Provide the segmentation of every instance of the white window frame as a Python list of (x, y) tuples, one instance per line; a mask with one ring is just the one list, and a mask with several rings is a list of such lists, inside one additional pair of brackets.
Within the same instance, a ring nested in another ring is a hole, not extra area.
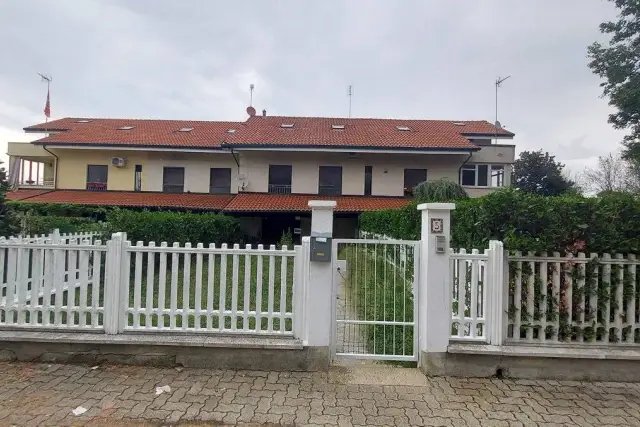
[[(506, 165), (504, 164), (495, 164), (477, 163), (475, 164), (465, 164), (460, 170), (460, 177), (459, 177), (461, 185), (465, 187), (482, 188), (501, 188), (505, 187)], [(501, 181), (503, 185), (493, 186), (492, 173), (494, 167), (498, 167), (502, 169), (503, 175)], [(479, 171), (479, 165), (487, 165), (487, 186), (478, 185)], [(463, 170), (475, 170), (475, 174), (474, 185), (468, 185), (463, 183)]]

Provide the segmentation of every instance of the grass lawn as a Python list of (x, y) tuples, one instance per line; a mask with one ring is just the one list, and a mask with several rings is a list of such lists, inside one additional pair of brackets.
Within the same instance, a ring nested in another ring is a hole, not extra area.
[[(139, 314), (129, 313), (126, 326), (157, 327), (159, 321), (161, 326), (182, 329), (188, 328), (215, 329), (249, 329), (258, 331), (292, 331), (292, 322), (290, 317), (281, 324), (279, 312), (292, 313), (294, 257), (245, 255), (206, 255), (195, 254), (131, 253), (129, 289), (129, 308), (140, 307)], [(148, 306), (153, 310), (165, 308), (165, 314), (160, 317), (149, 312), (144, 313)], [(161, 256), (167, 259), (162, 270)], [(168, 314), (171, 309), (177, 314), (172, 317)], [(276, 313), (275, 317), (268, 317), (268, 312)], [(287, 263), (283, 267), (283, 257)], [(201, 284), (198, 290), (197, 282)], [(208, 310), (213, 314), (207, 315)]]

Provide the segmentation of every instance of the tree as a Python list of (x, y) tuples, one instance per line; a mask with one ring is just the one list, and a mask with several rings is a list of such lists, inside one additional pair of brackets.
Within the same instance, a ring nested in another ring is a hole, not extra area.
[(540, 151), (525, 151), (521, 153), (519, 158), (514, 162), (513, 186), (520, 189), (531, 193), (548, 196), (559, 195), (575, 188), (575, 182), (565, 176), (563, 172), (564, 164), (555, 161), (555, 157), (546, 152)]
[(9, 187), (7, 180), (6, 172), (4, 167), (0, 166), (0, 236), (8, 237), (19, 232), (19, 227), (17, 218), (13, 211), (6, 206), (5, 199), (5, 195)]
[(629, 129), (630, 133), (625, 136), (623, 143), (625, 147), (623, 154), (625, 158), (640, 164), (640, 0), (608, 0), (613, 2), (620, 12), (616, 22), (608, 21), (600, 24), (600, 32), (612, 36), (606, 47), (596, 41), (588, 49), (588, 56), (591, 60), (588, 65), (592, 72), (605, 79), (600, 85), (603, 89), (603, 95), (609, 97), (609, 104), (616, 108), (616, 112), (609, 115), (609, 121), (617, 129)]
[(632, 167), (629, 162), (624, 159), (619, 155), (615, 155), (611, 153), (609, 155), (599, 157), (597, 167), (593, 168), (585, 168), (580, 178), (582, 186), (587, 190), (593, 193), (624, 191), (635, 191), (638, 187), (637, 182), (637, 178)]
[(439, 180), (423, 182), (415, 186), (413, 190), (413, 194), (415, 199), (420, 202), (447, 202), (465, 199), (469, 197), (468, 195), (462, 186), (455, 182), (444, 179), (439, 179)]

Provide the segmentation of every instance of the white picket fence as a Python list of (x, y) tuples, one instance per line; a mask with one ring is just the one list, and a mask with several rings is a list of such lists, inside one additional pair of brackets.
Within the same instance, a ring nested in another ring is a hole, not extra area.
[(0, 241), (0, 266), (1, 270), (0, 299), (0, 326), (37, 328), (91, 330), (103, 328), (104, 306), (101, 297), (104, 290), (104, 274), (102, 270), (103, 253), (107, 250), (98, 240), (92, 244), (87, 240), (68, 239), (65, 243), (52, 243), (50, 239), (42, 238), (27, 243), (16, 239)]
[(558, 253), (536, 255), (529, 252), (526, 256), (517, 251), (513, 256), (509, 256), (509, 295), (506, 310), (509, 314), (507, 338), (511, 342), (556, 344), (561, 343), (587, 343), (603, 345), (626, 345), (640, 343), (640, 320), (637, 315), (640, 304), (640, 286), (636, 272), (640, 262), (634, 255), (589, 254), (580, 253), (576, 256), (562, 256)]
[(489, 248), (482, 253), (477, 249), (473, 249), (469, 254), (464, 248), (457, 251), (449, 249), (449, 287), (452, 299), (451, 332), (450, 339), (456, 341), (473, 341), (491, 343), (499, 343), (502, 339), (502, 331), (495, 319), (502, 320), (501, 314), (503, 290), (503, 247), (501, 242), (492, 241)]
[(186, 244), (182, 246), (139, 242), (133, 247), (123, 233), (115, 233), (107, 243), (69, 237), (56, 244), (50, 238), (0, 240), (0, 274), (1, 279), (0, 328), (46, 329), (94, 331), (115, 334), (129, 331), (230, 333), (292, 335), (298, 319), (302, 320), (302, 283), (303, 272), (301, 247), (279, 249), (236, 245), (232, 248)]
[[(20, 235), (8, 238), (11, 240), (16, 240), (25, 243), (34, 243), (38, 241), (49, 243), (67, 243), (71, 240), (81, 241), (85, 242), (88, 240), (91, 245), (100, 233), (94, 232), (60, 233), (58, 229), (54, 229), (50, 234), (34, 235), (35, 236), (27, 235)], [(5, 237), (0, 237), (1, 241)]]

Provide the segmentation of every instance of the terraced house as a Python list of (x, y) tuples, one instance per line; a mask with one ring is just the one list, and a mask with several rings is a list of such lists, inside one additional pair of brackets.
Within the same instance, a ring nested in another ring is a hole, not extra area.
[(308, 200), (323, 198), (337, 200), (335, 236), (348, 236), (356, 232), (359, 212), (400, 207), (410, 202), (412, 188), (420, 182), (444, 178), (460, 182), (471, 196), (483, 195), (498, 187), (508, 185), (516, 147), (498, 141), (512, 142), (514, 134), (484, 121), (413, 120), (356, 118), (282, 117), (258, 115), (249, 107), (250, 116), (243, 122), (79, 118), (67, 118), (25, 127), (24, 131), (38, 135), (32, 143), (9, 142), (10, 179), (15, 189), (7, 195), (9, 199), (35, 203), (66, 203), (223, 212), (241, 217), (246, 235), (266, 242), (276, 239), (287, 227), (298, 234), (308, 233), (310, 225)]

